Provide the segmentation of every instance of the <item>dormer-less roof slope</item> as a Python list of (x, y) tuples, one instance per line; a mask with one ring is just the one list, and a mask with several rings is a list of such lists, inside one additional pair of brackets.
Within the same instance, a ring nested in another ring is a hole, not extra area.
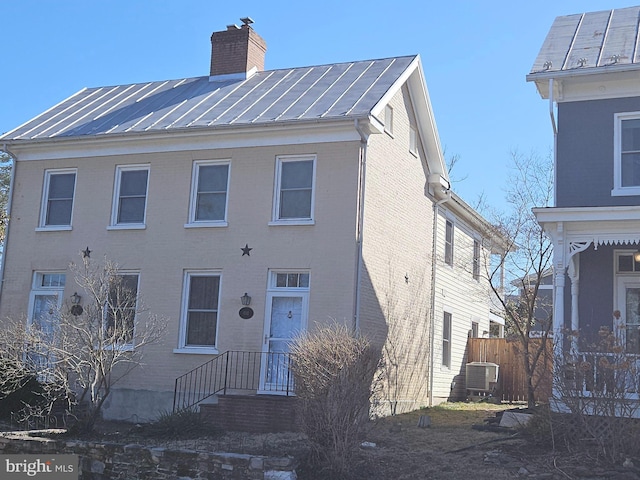
[(391, 89), (402, 79), (406, 80), (407, 70), (419, 61), (417, 55), (392, 58), (258, 72), (244, 80), (204, 77), (117, 86), (84, 89), (28, 122), (0, 137), (0, 141), (16, 142), (55, 139), (85, 138), (118, 134), (169, 131), (179, 131), (183, 129), (209, 128), (311, 121), (315, 122), (334, 119), (366, 118)]
[(593, 74), (611, 70), (618, 71), (640, 69), (639, 23), (640, 15), (640, 6), (627, 8), (563, 16), (556, 18), (526, 79), (537, 81), (546, 78), (559, 78), (563, 76)]

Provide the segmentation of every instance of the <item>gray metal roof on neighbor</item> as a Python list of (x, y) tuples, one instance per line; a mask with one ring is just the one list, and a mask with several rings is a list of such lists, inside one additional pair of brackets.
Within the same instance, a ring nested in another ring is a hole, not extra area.
[(620, 68), (640, 66), (639, 27), (640, 6), (556, 17), (531, 70), (530, 75), (552, 72), (568, 72), (579, 73), (584, 70), (585, 72), (604, 67)]
[(368, 115), (372, 109), (401, 76), (416, 56), (401, 57), (259, 72), (244, 80), (218, 80), (202, 77), (117, 86), (84, 89), (28, 122), (0, 137), (1, 140), (30, 140), (92, 136), (131, 132), (135, 133), (154, 131), (239, 125), (263, 125), (278, 122), (362, 117)]

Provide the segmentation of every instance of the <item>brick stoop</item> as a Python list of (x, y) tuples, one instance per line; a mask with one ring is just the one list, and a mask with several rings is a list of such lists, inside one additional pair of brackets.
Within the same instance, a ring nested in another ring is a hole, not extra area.
[(218, 397), (218, 403), (200, 404), (200, 412), (204, 421), (226, 431), (239, 431), (255, 433), (272, 433), (290, 431), (297, 431), (295, 397), (291, 397), (275, 395), (223, 395)]

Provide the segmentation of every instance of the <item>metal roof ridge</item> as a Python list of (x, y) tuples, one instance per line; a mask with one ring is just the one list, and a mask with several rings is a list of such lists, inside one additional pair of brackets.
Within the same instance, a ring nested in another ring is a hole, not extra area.
[(370, 61), (366, 68), (362, 70), (358, 76), (353, 80), (347, 88), (342, 91), (342, 92), (335, 100), (319, 117), (325, 117), (331, 109), (345, 96), (370, 68), (374, 65), (375, 61)]
[[(313, 83), (292, 102), (291, 102), (289, 106), (282, 111), (279, 115), (275, 117), (274, 121), (277, 121), (297, 104), (318, 82), (326, 76), (331, 69), (331, 65), (322, 65), (324, 66), (304, 67), (309, 69), (309, 73), (314, 70), (318, 68), (325, 68), (325, 70)], [(302, 80), (303, 76), (300, 80)]]
[[(254, 107), (258, 102), (264, 98), (271, 92), (287, 78), (291, 75), (292, 70), (290, 70), (273, 85), (269, 88), (261, 95), (250, 105), (228, 122), (229, 124), (233, 124), (237, 120), (243, 115)], [(252, 91), (260, 85), (270, 77), (268, 77), (253, 88)], [(275, 76), (275, 73), (271, 74)], [(247, 95), (250, 93), (252, 92), (248, 92)]]
[[(315, 99), (297, 118), (301, 118), (324, 97), (331, 88), (336, 85), (337, 82), (353, 67), (354, 63), (353, 62), (349, 63), (344, 63), (340, 65), (348, 65), (346, 69), (317, 97)], [(333, 65), (329, 70), (334, 67)]]
[(609, 34), (611, 25), (613, 18), (614, 13), (614, 9), (609, 11), (609, 16), (606, 28), (603, 37), (602, 35), (602, 40), (599, 53), (596, 62), (596, 67), (600, 66), (607, 39)]

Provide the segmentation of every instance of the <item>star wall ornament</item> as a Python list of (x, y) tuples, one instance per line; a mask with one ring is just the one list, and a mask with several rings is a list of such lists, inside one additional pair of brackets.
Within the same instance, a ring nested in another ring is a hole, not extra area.
[(87, 245), (87, 247), (86, 249), (82, 251), (83, 257), (84, 258), (90, 258), (90, 255), (91, 251)]
[(242, 252), (242, 256), (246, 256), (244, 255), (250, 256), (250, 252), (253, 248), (248, 247), (248, 244), (245, 244), (245, 247), (241, 248)]

